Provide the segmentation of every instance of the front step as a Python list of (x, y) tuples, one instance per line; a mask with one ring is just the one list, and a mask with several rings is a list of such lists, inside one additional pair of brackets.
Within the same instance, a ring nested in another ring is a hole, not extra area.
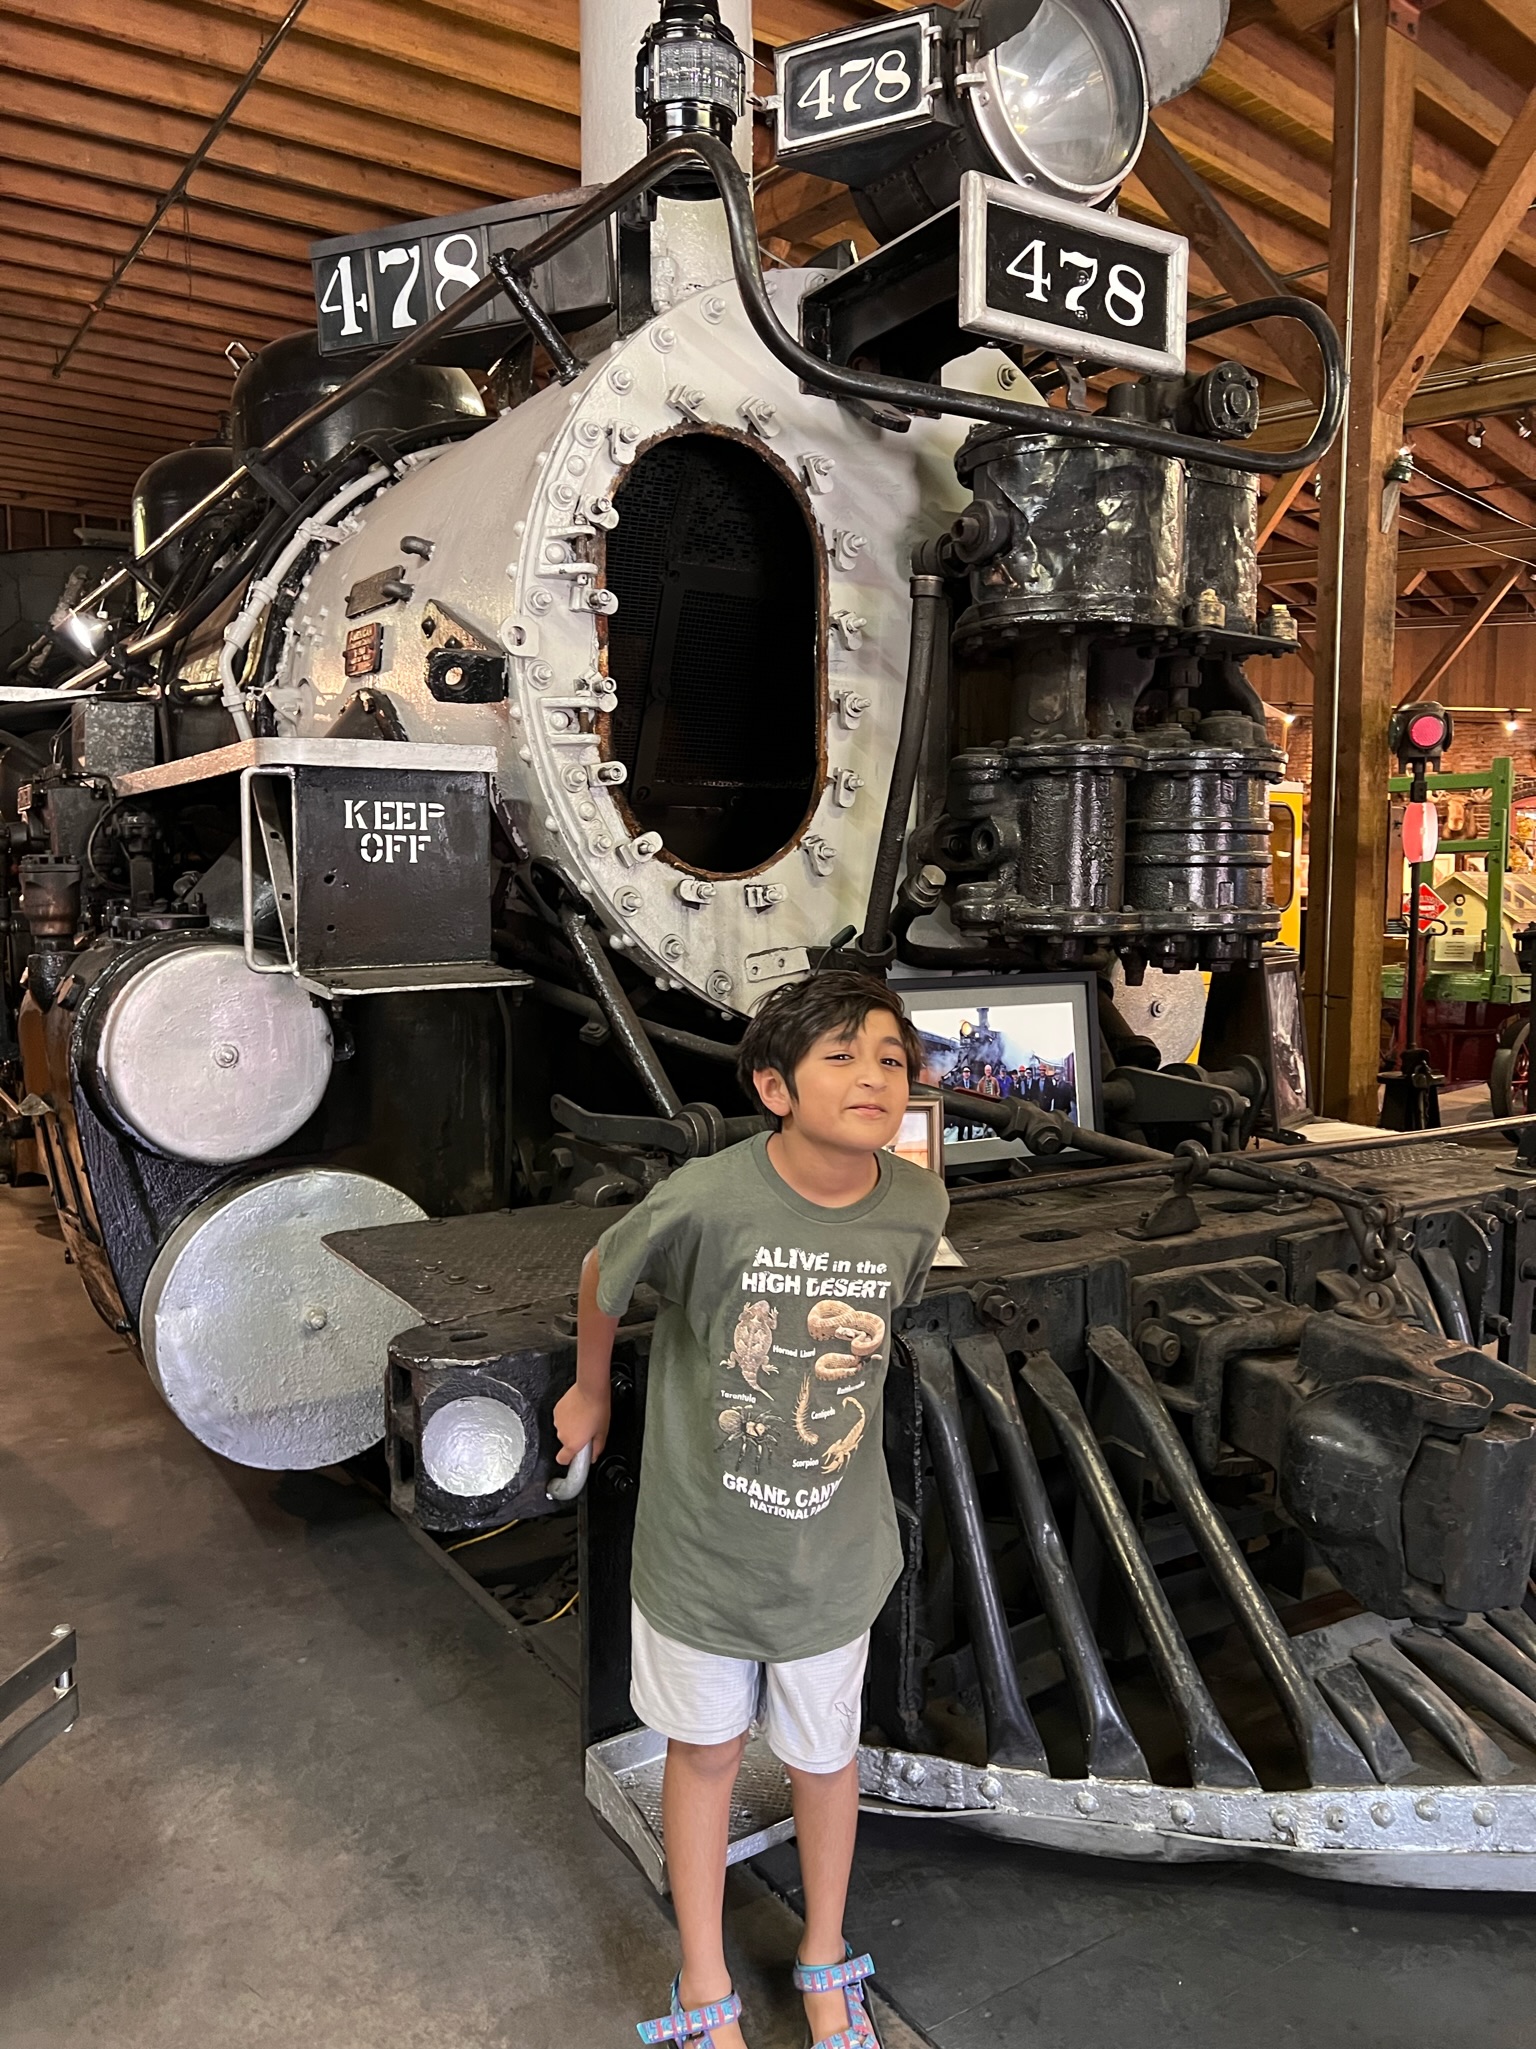
[[(629, 1851), (659, 1893), (668, 1891), (660, 1794), (668, 1739), (646, 1728), (636, 1728), (592, 1745), (586, 1752), (585, 1786), (588, 1802)], [(761, 1737), (754, 1737), (747, 1746), (732, 1798), (727, 1864), (745, 1861), (794, 1835), (789, 1782), (782, 1766)]]

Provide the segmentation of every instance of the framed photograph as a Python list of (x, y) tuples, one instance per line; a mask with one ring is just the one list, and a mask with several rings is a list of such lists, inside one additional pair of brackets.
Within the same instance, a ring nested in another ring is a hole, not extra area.
[(1299, 955), (1285, 948), (1266, 951), (1264, 966), (1264, 986), (1269, 1038), (1272, 1123), (1278, 1128), (1295, 1126), (1312, 1115), (1310, 1076), (1302, 1001), (1301, 963)]
[[(923, 1083), (993, 1097), (1020, 1097), (1047, 1111), (1060, 1111), (1087, 1129), (1101, 1129), (1096, 988), (1090, 972), (1047, 975), (915, 976), (893, 979), (924, 1047)], [(955, 1166), (1028, 1155), (1021, 1141), (997, 1139), (986, 1126), (947, 1119), (941, 1129), (945, 1163)]]
[(911, 1161), (926, 1170), (943, 1174), (944, 1164), (943, 1126), (944, 1122), (943, 1104), (937, 1097), (913, 1095), (910, 1100), (897, 1135), (885, 1149)]

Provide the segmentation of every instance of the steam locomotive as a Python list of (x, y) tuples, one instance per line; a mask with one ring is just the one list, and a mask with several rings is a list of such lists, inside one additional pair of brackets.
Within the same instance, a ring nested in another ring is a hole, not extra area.
[[(757, 1127), (732, 1078), (739, 1026), (768, 991), (835, 961), (893, 977), (937, 1060), (915, 1120), (948, 1131), (952, 1260), (900, 1320), (883, 1425), (906, 1566), (876, 1629), (861, 1768), (867, 1802), (1101, 1855), (1249, 1857), (1369, 1883), (1511, 1889), (1536, 1883), (1536, 1626), (1526, 1605), (1536, 1530), (1536, 1190), (1507, 1150), (1369, 1136), (1279, 1151), (1304, 1103), (1268, 876), (1268, 786), (1282, 771), (1254, 676), (1296, 636), (1283, 606), (1260, 609), (1254, 538), (1258, 476), (1318, 461), (1342, 415), (1338, 339), (1311, 303), (1283, 298), (1187, 322), (1184, 244), (1113, 211), (1154, 104), (1191, 84), (1220, 40), (1225, 8), (1124, 0), (986, 0), (910, 10), (778, 53), (779, 158), (848, 182), (879, 246), (864, 260), (762, 272), (747, 183), (730, 150), (746, 101), (742, 46), (706, 0), (668, 0), (640, 43), (633, 160), (602, 185), (317, 247), (317, 330), (263, 348), (235, 384), (230, 443), (166, 456), (137, 487), (135, 561), (61, 627), (88, 657), (63, 683), (0, 696), (4, 1134), (18, 1164), (40, 1163), (88, 1295), (204, 1445), (252, 1466), (318, 1467), (385, 1446), (395, 1509), (437, 1534), (572, 1512), (553, 1465), (552, 1406), (574, 1370), (574, 1275), (616, 1206)], [(660, 1883), (665, 1867), (643, 1794), (659, 1760), (627, 1709), (627, 1561), (650, 1335), (642, 1301), (621, 1336), (614, 1434), (578, 1502), (588, 1793)], [(1306, 443), (1256, 451), (1257, 380), (1186, 346), (1259, 316), (1298, 319), (1318, 342), (1326, 392)], [(1146, 975), (1210, 976), (1199, 1061), (1168, 1064), (1129, 1011)], [(742, 1853), (787, 1824), (769, 1772)], [(1125, 371), (1093, 409), (1086, 376)]]

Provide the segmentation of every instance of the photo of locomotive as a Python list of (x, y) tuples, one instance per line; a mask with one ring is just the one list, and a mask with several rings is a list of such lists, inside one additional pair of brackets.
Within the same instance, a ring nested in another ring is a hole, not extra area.
[[(1296, 638), (1284, 606), (1260, 607), (1254, 536), (1259, 478), (1315, 466), (1340, 428), (1338, 337), (1311, 301), (1284, 298), (1188, 320), (1182, 244), (1112, 211), (1153, 106), (1192, 83), (1221, 39), (1224, 5), (1105, 0), (919, 8), (778, 53), (779, 156), (850, 184), (880, 247), (848, 266), (763, 271), (744, 170), (746, 12), (670, 0), (627, 11), (641, 113), (580, 190), (316, 248), (317, 329), (263, 348), (238, 375), (228, 444), (165, 457), (139, 483), (132, 568), (79, 601), (65, 626), (87, 657), (61, 682), (1, 690), (0, 1085), (12, 1170), (44, 1172), (81, 1283), (203, 1445), (260, 1468), (315, 1468), (385, 1448), (394, 1509), (429, 1533), (473, 1532), (578, 1508), (588, 1793), (661, 1881), (628, 1698), (628, 1538), (644, 1418), (647, 1324), (626, 1327), (613, 1437), (593, 1469), (556, 1482), (551, 1407), (571, 1378), (576, 1269), (618, 1206), (759, 1125), (734, 1082), (734, 1041), (764, 994), (831, 961), (910, 981), (964, 977), (969, 1016), (1006, 1016), (1011, 976), (1083, 989), (1094, 1046), (1065, 1084), (949, 1091), (945, 1122), (1006, 1142), (953, 1164), (950, 1239), (963, 1261), (899, 1318), (884, 1430), (907, 1564), (876, 1630), (861, 1771), (867, 1803), (1107, 1857), (1269, 1859), (1308, 1875), (1431, 1888), (1536, 1888), (1536, 1624), (1526, 1606), (1536, 1534), (1536, 1188), (1508, 1148), (1398, 1135), (1284, 1149), (1266, 1001), (1268, 791), (1285, 766), (1264, 725), (1262, 664)], [(1310, 436), (1260, 449), (1253, 374), (1185, 351), (1257, 316), (1298, 321), (1317, 342), (1324, 392)], [(1113, 1006), (1113, 968), (1211, 974), (1199, 1062), (1167, 1067)], [(783, 1822), (769, 1783), (743, 1853)], [(1125, 371), (1092, 410), (1084, 372)]]

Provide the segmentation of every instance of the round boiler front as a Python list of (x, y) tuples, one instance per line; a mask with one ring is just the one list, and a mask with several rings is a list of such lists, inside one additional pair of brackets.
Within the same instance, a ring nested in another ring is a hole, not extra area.
[(177, 1418), (208, 1448), (243, 1465), (276, 1470), (311, 1470), (367, 1450), (383, 1435), (383, 1389), (389, 1340), (411, 1321), (415, 1312), (324, 1245), (327, 1234), (423, 1219), (423, 1209), (397, 1189), (360, 1173), (312, 1167), (275, 1174), (222, 1190), (192, 1211), (161, 1248), (146, 1284), (140, 1311), (140, 1339), (149, 1374)]
[(99, 1106), (151, 1149), (175, 1158), (211, 1165), (235, 1164), (261, 1156), (291, 1138), (317, 1109), (330, 1079), (333, 1055), (331, 1027), (325, 1013), (292, 978), (250, 970), (239, 945), (199, 940), (139, 955), (92, 1005), (81, 1066)]

